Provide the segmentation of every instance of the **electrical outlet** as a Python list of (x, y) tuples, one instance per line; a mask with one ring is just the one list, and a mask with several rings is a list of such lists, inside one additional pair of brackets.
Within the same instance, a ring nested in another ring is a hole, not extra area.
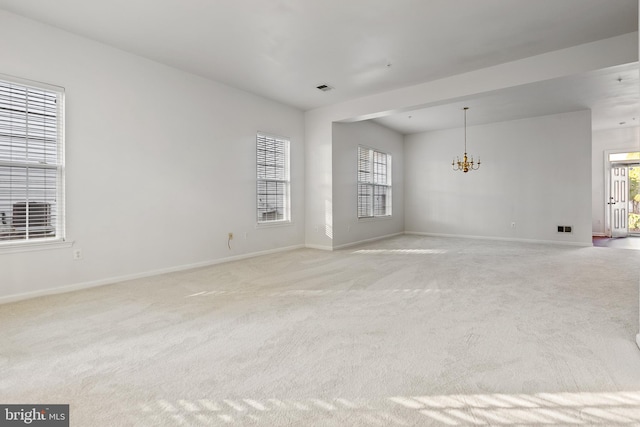
[(231, 240), (233, 239), (233, 234), (234, 233), (230, 232), (228, 234), (228, 239)]
[(78, 260), (82, 259), (82, 251), (79, 249), (74, 249), (73, 252), (73, 258), (74, 260)]

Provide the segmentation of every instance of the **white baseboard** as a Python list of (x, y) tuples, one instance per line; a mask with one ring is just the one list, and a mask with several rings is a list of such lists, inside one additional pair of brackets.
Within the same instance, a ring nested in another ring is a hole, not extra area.
[(463, 235), (452, 234), (432, 233), (407, 231), (403, 234), (412, 235), (420, 235), (436, 237), (461, 238), (469, 239), (486, 240), (501, 241), (525, 243), (547, 244), (564, 245), (583, 247), (592, 247), (592, 242), (587, 243), (547, 240), (525, 239), (516, 238), (498, 237), (485, 236)]
[(112, 277), (69, 285), (48, 289), (4, 296), (0, 296), (0, 305), (43, 296), (59, 294), (64, 293), (107, 285), (125, 281), (160, 275), (175, 272), (210, 266), (259, 256), (288, 251), (306, 247), (303, 245), (295, 245), (286, 247), (250, 253), (201, 262), (178, 266), (144, 272)]
[(331, 246), (320, 245), (310, 244), (306, 244), (305, 246), (306, 248), (315, 249), (321, 250), (330, 251), (333, 249)]
[(592, 245), (575, 242), (550, 241), (538, 240), (461, 235), (406, 231), (353, 242), (333, 247), (329, 246), (308, 244), (304, 245), (297, 245), (244, 254), (212, 260), (155, 270), (145, 272), (112, 277), (48, 289), (4, 296), (0, 296), (0, 304), (4, 304), (48, 295), (53, 295), (107, 285), (125, 281), (192, 269), (204, 267), (281, 252), (304, 248), (332, 251), (401, 235), (420, 235), (438, 237), (447, 237), (492, 240), (533, 243), (568, 245), (585, 247)]
[(640, 348), (640, 334), (636, 335), (636, 343), (639, 348)]
[(394, 233), (386, 235), (362, 240), (354, 242), (352, 242), (340, 245), (333, 247), (333, 250), (346, 248), (356, 246), (358, 245), (372, 242), (405, 234), (404, 232), (397, 232), (399, 233)]

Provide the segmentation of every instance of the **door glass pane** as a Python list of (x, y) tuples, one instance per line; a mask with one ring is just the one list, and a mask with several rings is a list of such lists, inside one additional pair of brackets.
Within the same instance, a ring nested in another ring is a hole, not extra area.
[(629, 232), (634, 233), (640, 233), (640, 166), (629, 167), (629, 209)]

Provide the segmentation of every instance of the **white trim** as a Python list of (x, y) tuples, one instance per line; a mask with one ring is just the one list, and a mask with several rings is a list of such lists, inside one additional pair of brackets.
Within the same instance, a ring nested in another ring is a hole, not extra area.
[(66, 241), (56, 239), (58, 240), (47, 241), (37, 240), (25, 242), (6, 244), (0, 242), (0, 256), (5, 254), (25, 252), (66, 248), (72, 247), (74, 243), (73, 241)]
[(376, 237), (371, 238), (358, 241), (344, 244), (337, 246), (334, 247), (334, 249), (341, 249), (367, 243), (376, 241), (401, 235), (406, 234), (403, 232), (396, 232), (398, 233), (394, 233)]
[[(282, 137), (267, 133), (258, 131), (256, 135), (256, 155), (255, 159), (256, 169), (256, 188), (255, 209), (256, 221), (257, 227), (271, 222), (280, 224), (292, 222), (291, 191), (291, 139), (288, 137)], [(284, 179), (259, 178), (258, 149), (261, 139), (271, 139), (283, 142), (285, 147), (284, 153), (285, 175)], [(258, 187), (261, 182), (267, 183), (271, 182), (282, 183), (285, 187), (285, 196), (283, 202), (284, 211), (283, 212), (285, 218), (283, 220), (261, 221), (258, 218), (260, 208), (258, 200)]]
[(284, 136), (268, 132), (258, 131), (256, 133), (256, 137), (257, 135), (261, 135), (265, 137), (270, 138), (285, 140), (291, 142), (291, 138), (289, 137)]
[[(625, 162), (611, 162), (608, 157), (612, 154), (617, 154), (633, 152), (638, 152), (637, 146), (632, 148), (625, 148), (607, 149), (603, 150), (603, 157), (604, 185), (603, 192), (604, 198), (603, 202), (604, 220), (603, 228), (605, 237), (612, 237), (611, 216), (611, 207), (608, 203), (611, 197), (611, 170), (613, 164), (619, 164)], [(640, 164), (640, 160), (633, 159), (629, 161), (631, 165)]]
[(595, 237), (609, 237), (604, 233), (593, 233), (592, 231), (592, 236)]
[[(4, 74), (0, 74), (0, 80), (11, 86), (20, 87), (41, 92), (48, 92), (55, 95), (56, 101), (56, 146), (57, 156), (55, 164), (19, 160), (15, 161), (11, 160), (0, 162), (0, 166), (23, 168), (27, 170), (27, 189), (31, 187), (28, 171), (32, 169), (52, 170), (56, 172), (56, 182), (55, 186), (56, 194), (55, 201), (44, 201), (56, 209), (55, 223), (51, 229), (56, 233), (52, 241), (49, 237), (34, 238), (25, 242), (21, 239), (5, 240), (0, 241), (0, 254), (54, 248), (70, 247), (73, 243), (65, 244), (66, 236), (65, 170), (65, 91), (64, 87)], [(29, 111), (24, 111), (28, 121), (25, 126), (29, 127), (28, 123)], [(31, 98), (27, 94), (26, 103)], [(44, 186), (46, 192), (49, 186)], [(15, 247), (15, 249), (6, 249), (9, 247)], [(49, 218), (52, 212), (49, 211)], [(26, 224), (28, 228), (31, 224)]]
[(311, 244), (305, 244), (305, 248), (321, 250), (327, 251), (331, 251), (334, 249), (330, 246), (321, 245)]
[(364, 222), (362, 223), (368, 222), (372, 222), (382, 220), (389, 220), (393, 219), (393, 215), (386, 215), (382, 216), (378, 216), (364, 217), (359, 217), (357, 218), (357, 222)]
[(592, 242), (587, 243), (562, 241), (529, 239), (509, 238), (485, 236), (463, 235), (452, 234), (432, 233), (423, 232), (405, 231), (404, 234), (411, 235), (420, 235), (436, 237), (445, 237), (460, 238), (482, 240), (507, 241), (508, 242), (533, 243), (540, 244), (548, 244), (563, 245), (583, 247), (592, 247)]
[[(357, 147), (356, 187), (356, 218), (358, 221), (385, 217), (391, 217), (393, 213), (393, 208), (392, 155), (393, 154), (360, 144)], [(384, 155), (387, 159), (387, 163), (386, 184), (380, 184), (375, 182), (374, 161), (375, 153)], [(360, 185), (366, 185), (371, 187), (371, 216), (360, 216)], [(383, 215), (375, 215), (375, 186), (387, 188), (388, 201), (385, 199), (386, 204), (385, 211), (390, 213)], [(366, 150), (368, 154), (368, 160), (371, 165), (371, 182), (360, 181), (360, 154), (361, 150)]]
[(54, 91), (64, 93), (65, 89), (64, 87), (43, 82), (27, 79), (6, 74), (0, 74), (0, 80), (3, 80), (15, 83), (20, 85), (42, 90)]
[(67, 236), (66, 231), (66, 149), (66, 94), (63, 89), (60, 94), (58, 105), (58, 116), (59, 120), (58, 127), (58, 142), (59, 146), (58, 153), (58, 191), (57, 207), (58, 211), (57, 220), (57, 235), (64, 240)]
[(113, 277), (109, 278), (63, 286), (55, 288), (18, 294), (4, 296), (0, 296), (0, 305), (13, 302), (44, 296), (60, 294), (80, 290), (92, 288), (137, 279), (161, 275), (169, 273), (205, 267), (224, 263), (276, 253), (289, 251), (306, 247), (301, 244), (280, 248), (227, 257), (214, 260), (195, 263), (139, 273)]
[(294, 221), (286, 220), (281, 220), (277, 221), (274, 221), (256, 222), (255, 227), (255, 229), (259, 229), (275, 227), (280, 227), (291, 226), (295, 225)]

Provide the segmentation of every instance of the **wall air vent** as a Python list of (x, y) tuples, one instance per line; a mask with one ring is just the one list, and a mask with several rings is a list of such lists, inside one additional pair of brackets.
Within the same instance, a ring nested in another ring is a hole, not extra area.
[(317, 88), (318, 89), (324, 92), (330, 91), (334, 88), (330, 86), (325, 84), (320, 84), (322, 85), (318, 85)]

